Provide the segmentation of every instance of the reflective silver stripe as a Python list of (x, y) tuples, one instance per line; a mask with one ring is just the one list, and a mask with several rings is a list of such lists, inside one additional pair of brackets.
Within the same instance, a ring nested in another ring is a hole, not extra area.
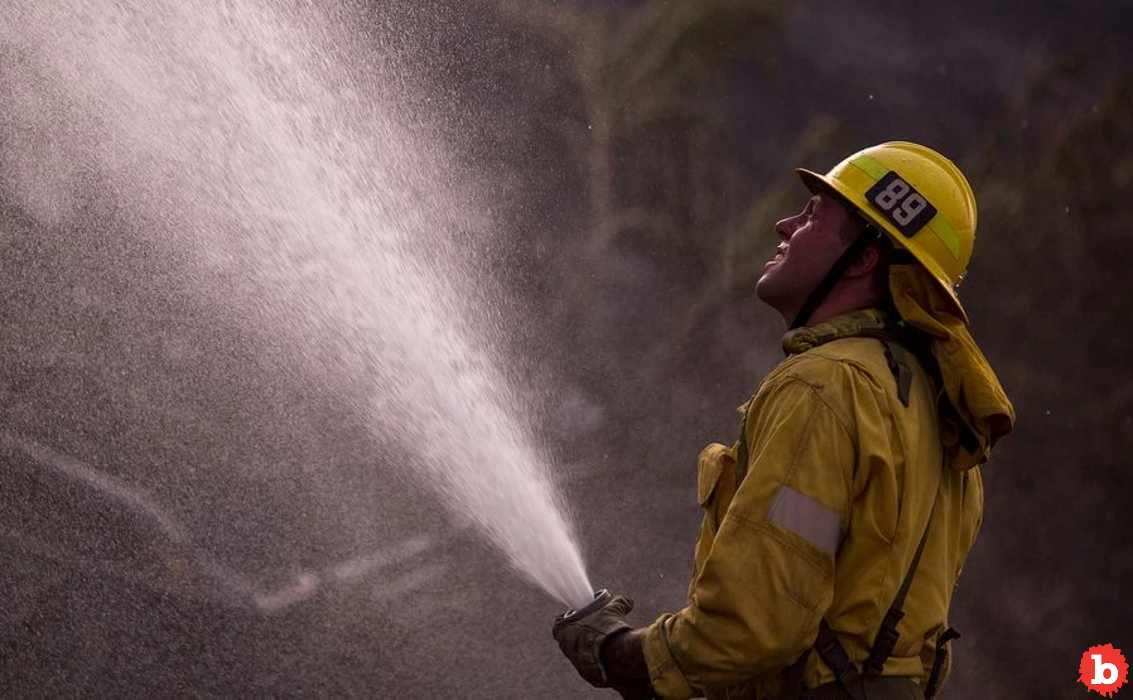
[(816, 500), (786, 485), (780, 487), (773, 500), (768, 515), (768, 519), (779, 526), (800, 536), (818, 548), (828, 553), (833, 557), (836, 553), (841, 537), (840, 514)]

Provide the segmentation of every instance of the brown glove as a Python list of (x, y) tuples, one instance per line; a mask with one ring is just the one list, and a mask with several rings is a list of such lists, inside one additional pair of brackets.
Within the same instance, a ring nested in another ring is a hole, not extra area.
[(595, 687), (603, 688), (612, 686), (601, 660), (601, 648), (606, 639), (618, 632), (632, 629), (625, 618), (633, 607), (633, 601), (623, 596), (614, 596), (606, 604), (583, 617), (578, 617), (567, 613), (556, 617), (552, 633), (564, 655), (569, 659), (583, 679)]
[(650, 675), (644, 654), (643, 641), (646, 629), (642, 628), (628, 631), (622, 631), (609, 636), (602, 645), (601, 656), (602, 665), (613, 688), (621, 694), (623, 700), (652, 700), (656, 697), (650, 680)]

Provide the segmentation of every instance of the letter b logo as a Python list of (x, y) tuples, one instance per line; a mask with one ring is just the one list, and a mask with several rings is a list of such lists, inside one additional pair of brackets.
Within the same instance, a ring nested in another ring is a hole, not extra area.
[(1090, 690), (1108, 698), (1113, 696), (1125, 683), (1128, 671), (1128, 666), (1125, 659), (1120, 650), (1109, 644), (1092, 646), (1083, 653), (1080, 663), (1079, 672), (1079, 680)]
[(1091, 684), (1095, 684), (1110, 685), (1116, 682), (1118, 675), (1118, 668), (1116, 664), (1112, 662), (1104, 661), (1102, 654), (1091, 654), (1090, 656), (1094, 663), (1094, 677), (1090, 680)]

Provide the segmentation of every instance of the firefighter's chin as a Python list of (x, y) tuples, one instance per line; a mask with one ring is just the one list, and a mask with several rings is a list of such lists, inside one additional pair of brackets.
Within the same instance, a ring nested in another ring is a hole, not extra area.
[(789, 275), (789, 271), (783, 269), (784, 255), (780, 253), (765, 263), (762, 272), (755, 286), (756, 295), (760, 300), (774, 308), (779, 309), (784, 296), (789, 296), (785, 287), (790, 287), (790, 284), (785, 284), (787, 278), (783, 277), (785, 272)]

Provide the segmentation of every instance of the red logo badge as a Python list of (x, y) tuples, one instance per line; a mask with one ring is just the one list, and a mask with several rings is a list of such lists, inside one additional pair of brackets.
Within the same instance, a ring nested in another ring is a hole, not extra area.
[(1079, 668), (1079, 680), (1090, 690), (1108, 698), (1113, 696), (1126, 682), (1128, 671), (1128, 665), (1120, 650), (1109, 644), (1090, 646), (1082, 655)]

